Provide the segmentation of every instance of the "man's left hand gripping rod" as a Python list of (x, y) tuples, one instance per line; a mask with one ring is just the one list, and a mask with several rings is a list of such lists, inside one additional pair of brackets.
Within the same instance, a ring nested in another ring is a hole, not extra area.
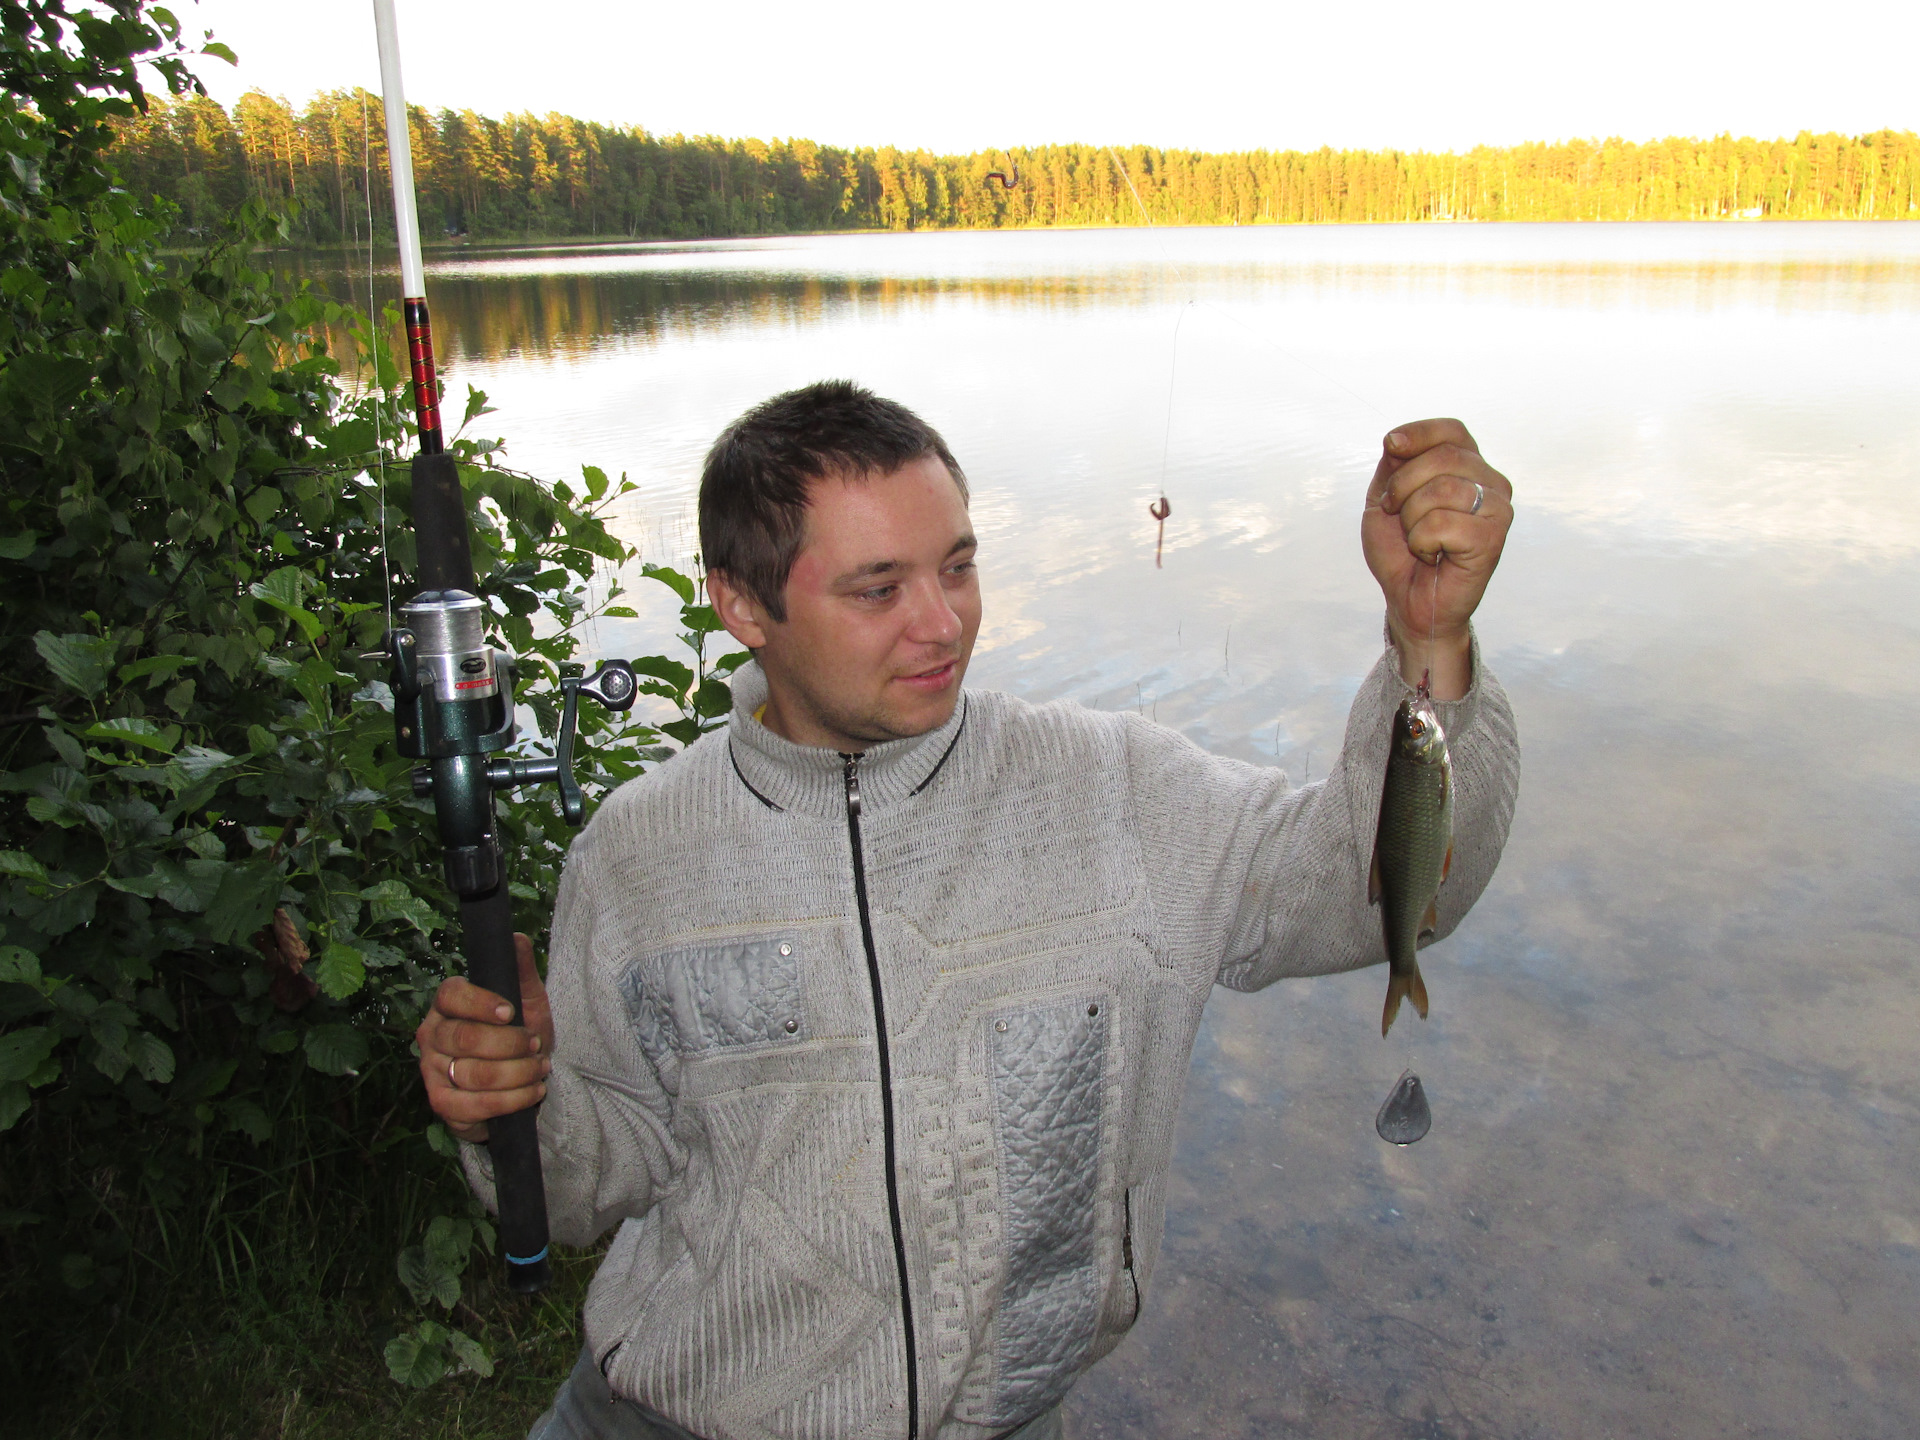
[[(515, 1026), (523, 1022), (505, 858), (498, 838), (494, 793), (517, 785), (553, 781), (559, 785), (565, 819), (576, 826), (584, 818), (584, 797), (571, 772), (579, 694), (586, 693), (616, 712), (630, 708), (638, 693), (634, 673), (625, 661), (607, 661), (592, 677), (563, 676), (564, 708), (554, 757), (520, 761), (506, 755), (516, 737), (513, 658), (485, 644), (486, 607), (475, 593), (465, 503), (452, 454), (421, 454), (413, 460), (414, 514), (422, 589), (401, 610), (403, 625), (385, 635), (382, 652), (389, 662), (399, 753), (426, 762), (412, 774), (415, 794), (433, 799), (449, 885), (458, 898), (460, 925), (470, 981), (510, 1002)], [(531, 1294), (549, 1283), (548, 1229), (535, 1107), (491, 1120), (487, 1144), (496, 1183), (501, 1243), (512, 1290)]]

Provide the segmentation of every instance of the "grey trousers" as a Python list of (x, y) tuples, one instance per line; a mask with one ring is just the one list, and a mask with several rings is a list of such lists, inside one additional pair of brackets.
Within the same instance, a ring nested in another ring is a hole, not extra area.
[[(700, 1440), (684, 1429), (634, 1403), (614, 1397), (589, 1351), (584, 1349), (551, 1406), (533, 1425), (527, 1440)], [(999, 1440), (1062, 1440), (1062, 1423), (1058, 1405), (1003, 1436)]]

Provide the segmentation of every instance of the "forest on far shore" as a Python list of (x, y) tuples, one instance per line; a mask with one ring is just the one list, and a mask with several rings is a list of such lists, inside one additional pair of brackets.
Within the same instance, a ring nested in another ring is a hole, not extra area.
[[(1791, 139), (1572, 140), (1448, 153), (1316, 150), (1223, 153), (1067, 144), (949, 156), (884, 147), (845, 149), (806, 141), (667, 136), (554, 115), (430, 112), (410, 110), (412, 151), (423, 230), (476, 238), (693, 237), (829, 231), (1125, 225), (1142, 223), (1178, 225), (1528, 220), (1878, 219), (1920, 217), (1920, 135), (1891, 129), (1860, 136), (1803, 133)], [(182, 206), (188, 227), (209, 227), (249, 198), (299, 201), (295, 237), (319, 244), (391, 232), (383, 109), (378, 95), (341, 90), (315, 95), (302, 110), (255, 91), (227, 110), (206, 97), (150, 98), (146, 113), (119, 122), (113, 159), (134, 194), (163, 196)]]

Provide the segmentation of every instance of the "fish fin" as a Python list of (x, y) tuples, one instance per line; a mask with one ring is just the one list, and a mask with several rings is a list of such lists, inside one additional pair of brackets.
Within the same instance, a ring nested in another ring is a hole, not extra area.
[(1368, 904), (1378, 903), (1383, 892), (1383, 887), (1377, 849), (1370, 862), (1368, 882)]
[(1441, 879), (1444, 884), (1449, 875), (1454, 852), (1452, 842), (1450, 841), (1443, 861)]
[(1417, 1012), (1423, 1021), (1428, 1018), (1429, 1008), (1428, 997), (1423, 978), (1416, 962), (1413, 966), (1409, 981), (1410, 997)]
[(1408, 982), (1406, 978), (1397, 974), (1391, 974), (1383, 1011), (1382, 1028), (1382, 1036), (1385, 1038), (1398, 1013), (1401, 1001), (1409, 992)]
[(1422, 918), (1419, 933), (1419, 938), (1426, 938), (1438, 932), (1437, 895), (1429, 904)]

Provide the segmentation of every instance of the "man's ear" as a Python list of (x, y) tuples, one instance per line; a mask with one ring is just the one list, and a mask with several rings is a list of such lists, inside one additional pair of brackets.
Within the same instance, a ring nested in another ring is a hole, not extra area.
[(718, 617), (729, 633), (749, 650), (757, 651), (767, 644), (767, 617), (759, 603), (743, 588), (739, 586), (723, 570), (711, 569), (707, 573), (707, 588), (709, 599)]

